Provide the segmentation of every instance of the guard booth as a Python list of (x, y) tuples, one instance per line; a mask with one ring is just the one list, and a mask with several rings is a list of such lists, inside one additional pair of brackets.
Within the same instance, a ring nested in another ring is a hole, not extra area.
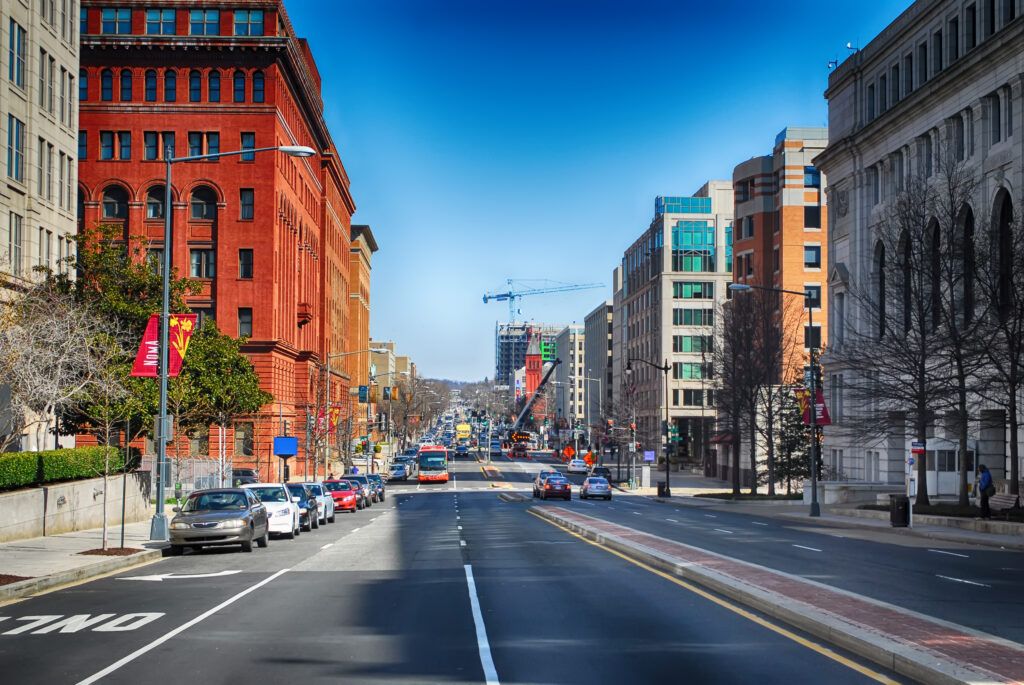
[[(957, 442), (942, 438), (927, 438), (925, 456), (926, 462), (926, 481), (929, 495), (946, 496), (958, 496), (960, 457)], [(973, 483), (976, 466), (975, 459), (977, 448), (977, 440), (969, 440), (966, 461), (969, 485)], [(912, 473), (912, 478), (915, 482), (918, 477), (916, 463)], [(907, 452), (910, 453), (910, 445), (908, 441)]]

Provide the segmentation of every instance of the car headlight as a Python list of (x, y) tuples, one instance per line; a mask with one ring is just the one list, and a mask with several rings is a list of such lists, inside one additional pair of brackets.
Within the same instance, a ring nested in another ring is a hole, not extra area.
[(227, 519), (217, 524), (216, 528), (240, 528), (245, 526), (246, 522), (241, 519)]
[(303, 515), (308, 513), (308, 511), (306, 507), (301, 507), (299, 511), (300, 511), (300, 514), (304, 514)]
[(179, 530), (188, 529), (191, 527), (188, 523), (181, 521), (173, 521), (170, 527), (174, 530)]

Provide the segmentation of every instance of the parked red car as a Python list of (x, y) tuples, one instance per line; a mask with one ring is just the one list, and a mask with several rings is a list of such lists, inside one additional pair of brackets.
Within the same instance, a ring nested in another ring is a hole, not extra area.
[(354, 512), (357, 508), (359, 493), (357, 486), (346, 480), (326, 480), (323, 484), (334, 500), (335, 510), (346, 510)]

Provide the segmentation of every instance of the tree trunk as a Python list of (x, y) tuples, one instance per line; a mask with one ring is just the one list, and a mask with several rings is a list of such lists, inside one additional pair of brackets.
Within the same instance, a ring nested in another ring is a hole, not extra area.
[[(916, 506), (928, 506), (930, 503), (928, 494), (927, 479), (927, 460), (926, 455), (921, 455), (916, 464), (918, 473), (917, 484), (917, 494), (915, 502)], [(916, 440), (927, 446), (926, 439), (926, 425), (923, 418), (918, 420), (915, 432)]]
[(741, 448), (740, 433), (737, 425), (733, 432), (732, 459), (732, 481), (733, 487), (732, 491), (735, 496), (741, 494), (740, 487), (740, 452)]
[(1010, 494), (1019, 495), (1019, 444), (1017, 432), (1019, 427), (1017, 393), (1019, 389), (1016, 365), (1015, 363), (1011, 372), (1013, 380), (1010, 386), (1009, 399), (1010, 465), (1009, 483)]
[(769, 401), (767, 405), (766, 419), (767, 443), (767, 461), (768, 483), (768, 495), (773, 497), (776, 493), (775, 488), (775, 455), (774, 432), (774, 422), (775, 418), (774, 405), (775, 396), (774, 391), (770, 390), (768, 394)]
[(756, 495), (757, 491), (757, 476), (756, 453), (756, 405), (753, 405), (750, 410), (749, 437), (750, 444), (749, 447), (749, 455), (752, 481), (750, 487), (750, 494)]
[(107, 551), (108, 547), (108, 487), (109, 459), (109, 436), (105, 448), (105, 453), (103, 475), (103, 483), (102, 504), (103, 508), (102, 515), (102, 549)]

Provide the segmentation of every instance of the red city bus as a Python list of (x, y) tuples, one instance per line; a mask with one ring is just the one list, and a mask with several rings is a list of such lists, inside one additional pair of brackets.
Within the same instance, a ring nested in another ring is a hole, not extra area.
[(448, 454), (446, 448), (442, 446), (424, 446), (419, 451), (417, 456), (418, 468), (418, 482), (449, 482), (448, 461)]

